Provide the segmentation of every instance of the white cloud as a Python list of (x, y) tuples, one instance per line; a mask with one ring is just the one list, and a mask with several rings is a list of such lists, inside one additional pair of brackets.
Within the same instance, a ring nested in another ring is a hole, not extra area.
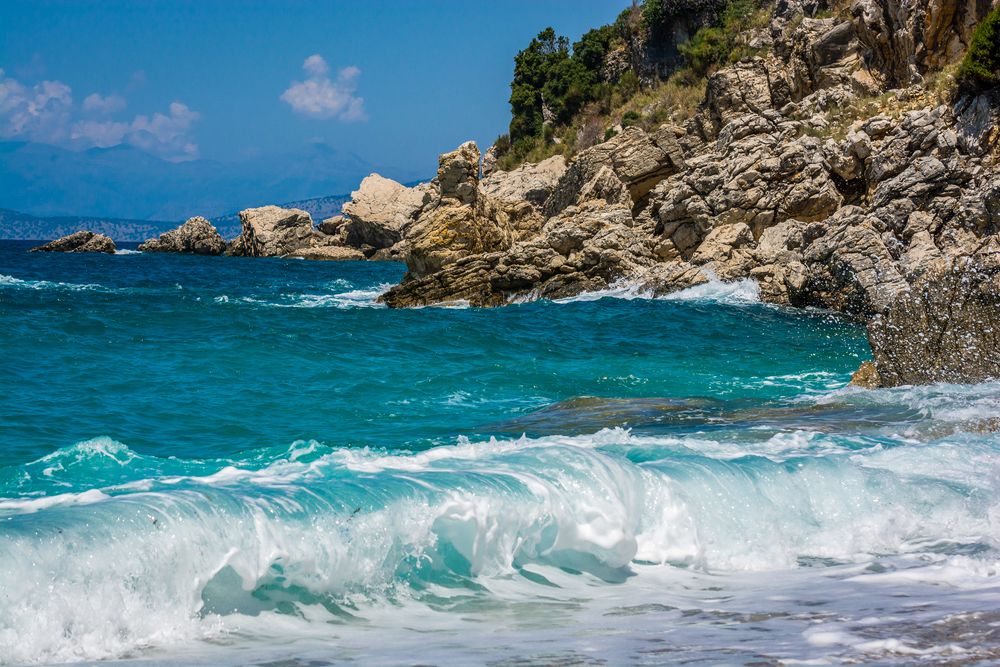
[(126, 100), (117, 94), (101, 98), (97, 92), (86, 97), (80, 108), (74, 106), (70, 87), (58, 81), (44, 81), (30, 88), (7, 76), (0, 68), (0, 138), (22, 140), (58, 145), (73, 149), (84, 149), (94, 147), (110, 147), (125, 143), (172, 161), (190, 160), (198, 157), (198, 147), (190, 135), (192, 124), (202, 116), (179, 102), (171, 103), (169, 114), (138, 115), (131, 122), (99, 121), (79, 117), (80, 110), (89, 114), (110, 114), (125, 108)]
[(337, 80), (333, 81), (327, 76), (330, 68), (321, 56), (317, 54), (306, 59), (303, 64), (303, 68), (310, 76), (303, 82), (293, 81), (290, 87), (279, 98), (286, 102), (297, 112), (312, 118), (327, 119), (337, 115), (340, 120), (347, 122), (368, 120), (364, 107), (364, 99), (352, 96), (357, 87), (356, 81), (361, 72), (357, 67), (351, 66), (339, 70)]
[(85, 139), (95, 146), (108, 147), (126, 143), (173, 161), (183, 161), (197, 158), (199, 154), (197, 145), (190, 141), (188, 133), (194, 121), (200, 119), (201, 114), (190, 110), (186, 105), (176, 102), (170, 105), (170, 116), (157, 113), (150, 117), (142, 115), (136, 117), (131, 123), (111, 122), (79, 121), (73, 125), (72, 139)]
[(328, 65), (325, 61), (318, 53), (304, 60), (303, 68), (306, 72), (314, 76), (323, 76), (329, 73), (330, 69)]
[(96, 113), (109, 114), (125, 108), (126, 104), (126, 100), (121, 96), (113, 94), (103, 98), (97, 93), (93, 93), (85, 98), (83, 104), (83, 110)]

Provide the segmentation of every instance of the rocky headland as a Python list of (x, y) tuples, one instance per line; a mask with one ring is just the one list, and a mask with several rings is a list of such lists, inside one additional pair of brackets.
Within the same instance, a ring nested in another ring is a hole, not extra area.
[[(698, 105), (687, 118), (664, 100), (616, 118), (583, 115), (573, 149), (535, 162), (512, 163), (510, 141), (496, 143), (483, 157), (473, 141), (440, 156), (436, 179), (412, 189), (375, 174), (364, 179), (340, 215), (315, 224), (307, 212), (270, 206), (240, 212), (242, 235), (226, 244), (208, 222), (200, 217), (140, 246), (140, 250), (323, 260), (381, 260), (406, 262), (407, 276), (379, 299), (392, 308), (460, 301), (491, 307), (543, 298), (555, 299), (626, 284), (658, 296), (712, 281), (754, 280), (763, 301), (789, 307), (834, 310), (867, 322), (875, 361), (855, 378), (867, 387), (1000, 377), (1000, 359), (994, 326), (1000, 326), (1000, 88), (957, 82), (958, 68), (990, 6), (968, 0), (929, 1), (861, 0), (824, 10), (826, 18), (810, 18), (827, 5), (782, 0), (757, 12), (770, 20), (734, 36), (745, 55), (707, 75)], [(641, 31), (635, 39), (603, 56), (601, 74), (610, 86), (629, 77), (658, 89), (666, 63), (647, 58)], [(543, 127), (553, 127), (557, 115), (542, 102)], [(564, 141), (545, 130), (536, 141), (554, 147)], [(76, 234), (38, 249), (62, 250)], [(71, 248), (81, 252), (96, 242), (88, 238)]]

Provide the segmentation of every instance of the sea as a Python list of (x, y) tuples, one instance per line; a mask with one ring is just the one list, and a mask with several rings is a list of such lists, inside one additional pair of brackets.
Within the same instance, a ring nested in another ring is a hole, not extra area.
[(755, 282), (713, 282), (657, 299), (626, 284), (578, 297), (477, 310), (463, 303), (391, 311), (376, 299), (406, 273), (403, 264), (205, 257), (139, 253), (131, 243), (114, 255), (27, 253), (31, 242), (0, 243), (0, 664), (88, 663), (163, 666), (487, 665), (494, 667), (597, 665), (994, 665), (1000, 660), (1000, 383), (867, 390), (848, 386), (852, 371), (871, 356), (863, 325), (834, 313), (761, 304)]

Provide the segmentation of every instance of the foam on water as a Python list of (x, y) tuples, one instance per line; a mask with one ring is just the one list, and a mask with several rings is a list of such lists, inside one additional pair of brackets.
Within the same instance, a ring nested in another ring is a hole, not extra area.
[(997, 384), (864, 391), (844, 386), (868, 351), (864, 329), (841, 319), (758, 304), (753, 284), (714, 282), (661, 299), (622, 283), (596, 295), (496, 309), (384, 309), (372, 302), (404, 274), (401, 265), (143, 255), (142, 261), (5, 251), (0, 243), (0, 378), (0, 555), (0, 663), (33, 664), (119, 658), (160, 665), (326, 664), (349, 659), (361, 664), (743, 664), (935, 663), (994, 664), (999, 658), (1000, 437), (996, 435)]

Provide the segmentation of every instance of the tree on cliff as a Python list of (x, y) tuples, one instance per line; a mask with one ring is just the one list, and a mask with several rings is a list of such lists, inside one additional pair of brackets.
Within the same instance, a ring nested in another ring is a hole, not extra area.
[(596, 88), (600, 81), (600, 70), (614, 34), (613, 27), (604, 26), (585, 33), (579, 42), (574, 42), (571, 54), (568, 38), (556, 35), (551, 26), (540, 32), (527, 47), (516, 55), (510, 101), (513, 118), (510, 125), (510, 134), (512, 142), (541, 134), (544, 120), (543, 106), (547, 106), (557, 124), (565, 124), (588, 102), (596, 99)]

